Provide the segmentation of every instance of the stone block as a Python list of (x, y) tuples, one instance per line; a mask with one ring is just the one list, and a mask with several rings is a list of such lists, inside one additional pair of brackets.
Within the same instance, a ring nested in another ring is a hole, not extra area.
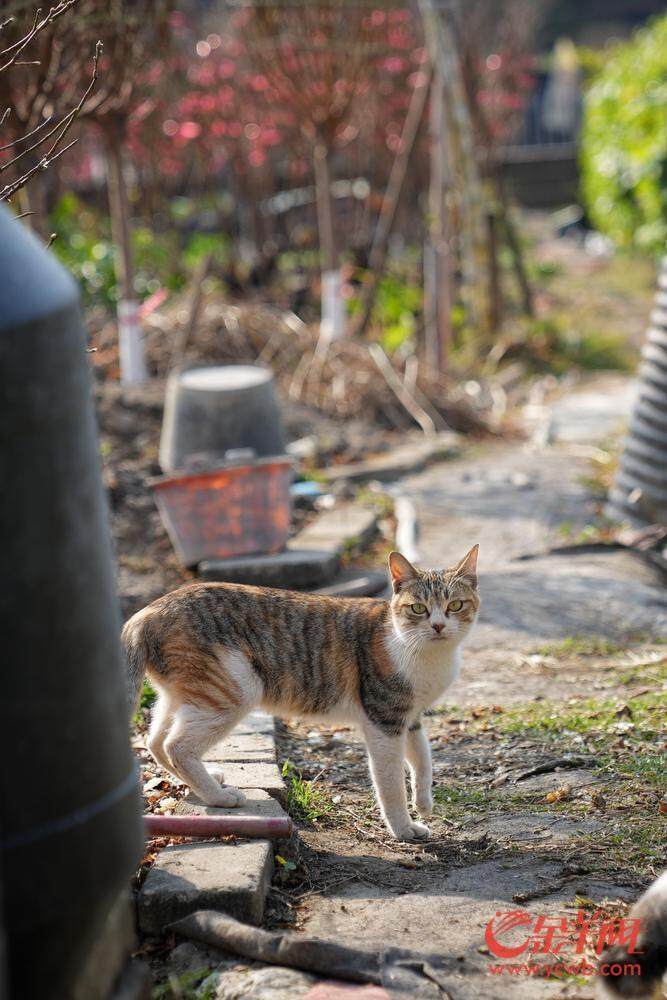
[(147, 876), (138, 896), (138, 913), (140, 929), (145, 933), (159, 934), (166, 925), (201, 909), (211, 909), (220, 911), (252, 924), (259, 924), (263, 917), (266, 897), (269, 888), (273, 863), (273, 848), (269, 841), (259, 840), (235, 843), (191, 843), (167, 847), (160, 854)]
[(199, 563), (198, 572), (202, 579), (214, 582), (227, 582), (287, 589), (302, 589), (320, 585), (335, 574), (339, 560), (336, 552), (308, 547), (303, 548), (296, 542), (280, 553), (238, 557), (231, 559), (208, 559)]

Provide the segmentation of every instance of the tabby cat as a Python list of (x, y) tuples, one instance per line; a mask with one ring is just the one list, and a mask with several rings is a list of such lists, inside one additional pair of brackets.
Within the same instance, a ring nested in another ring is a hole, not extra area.
[(411, 840), (428, 838), (429, 828), (409, 816), (403, 761), (409, 765), (415, 810), (424, 818), (433, 811), (431, 750), (419, 717), (457, 677), (460, 667), (460, 647), (475, 621), (479, 606), (476, 571), (477, 545), (456, 566), (441, 571), (419, 571), (396, 551), (388, 557), (394, 596), (389, 600), (345, 599), (230, 584), (196, 583), (167, 594), (133, 616), (123, 628), (123, 642), (128, 664), (131, 702), (135, 705), (145, 672), (158, 693), (147, 745), (158, 763), (189, 785), (198, 798), (210, 806), (226, 807), (242, 805), (244, 793), (225, 784), (221, 767), (202, 763), (202, 755), (257, 706), (277, 715), (360, 726), (366, 741), (372, 779), (384, 821), (396, 839)]

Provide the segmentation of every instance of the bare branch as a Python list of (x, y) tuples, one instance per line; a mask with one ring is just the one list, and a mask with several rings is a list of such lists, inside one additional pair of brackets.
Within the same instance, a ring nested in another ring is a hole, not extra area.
[[(48, 26), (52, 24), (80, 0), (61, 0), (58, 4), (50, 9), (47, 15), (40, 21), (41, 9), (37, 8), (32, 25), (26, 35), (0, 53), (4, 57), (9, 56), (8, 60), (0, 67), (0, 72), (4, 71), (14, 64), (21, 53), (40, 32)], [(2, 25), (4, 28), (11, 18)]]
[[(24, 136), (20, 136), (15, 140), (0, 147), (0, 152), (4, 151), (14, 146), (19, 142), (23, 142), (31, 138), (41, 129), (51, 122), (54, 116), (50, 115)], [(7, 108), (2, 119), (0, 121), (0, 126), (4, 122), (4, 118), (9, 115), (11, 109)], [(47, 133), (40, 141), (40, 142), (46, 139), (50, 133)], [(30, 148), (35, 148), (34, 146)]]
[(99, 59), (103, 50), (102, 41), (97, 41), (93, 61), (93, 70), (89, 84), (76, 106), (69, 112), (47, 133), (31, 146), (20, 152), (7, 163), (0, 167), (0, 173), (15, 163), (28, 153), (41, 146), (55, 134), (54, 140), (38, 162), (18, 178), (0, 190), (0, 201), (10, 200), (37, 173), (44, 170), (53, 162), (74, 145), (77, 140), (75, 139), (62, 148), (58, 148), (64, 137), (81, 111), (86, 100), (94, 88), (98, 78), (98, 69)]

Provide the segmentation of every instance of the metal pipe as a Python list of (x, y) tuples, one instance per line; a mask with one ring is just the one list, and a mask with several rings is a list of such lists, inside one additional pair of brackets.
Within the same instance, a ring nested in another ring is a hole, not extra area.
[(292, 820), (288, 817), (217, 816), (203, 815), (149, 815), (144, 816), (145, 829), (148, 836), (188, 836), (205, 838), (233, 836), (246, 838), (281, 839), (289, 837), (292, 832)]

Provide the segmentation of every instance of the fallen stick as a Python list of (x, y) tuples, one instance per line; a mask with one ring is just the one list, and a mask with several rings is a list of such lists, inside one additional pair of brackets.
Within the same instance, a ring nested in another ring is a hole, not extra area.
[(274, 817), (191, 815), (144, 815), (145, 832), (151, 836), (162, 836), (166, 835), (202, 837), (220, 837), (231, 836), (267, 839), (282, 839), (290, 836), (292, 831), (292, 820), (288, 817)]
[(431, 417), (417, 402), (408, 390), (395, 371), (389, 359), (378, 343), (369, 345), (368, 350), (371, 357), (384, 378), (387, 384), (404, 408), (418, 424), (426, 435), (435, 434), (437, 429), (435, 423)]
[(288, 932), (269, 932), (243, 923), (214, 911), (202, 910), (170, 924), (167, 929), (179, 935), (249, 959), (264, 962), (271, 965), (289, 966), (324, 976), (335, 975), (338, 979), (381, 985), (381, 971), (380, 958), (377, 952), (368, 952), (322, 940), (304, 937)]
[(376, 950), (368, 951), (286, 931), (270, 932), (243, 923), (215, 911), (201, 910), (167, 926), (166, 930), (184, 937), (254, 961), (295, 968), (329, 978), (384, 986), (392, 991), (395, 998), (415, 998), (452, 1000), (447, 988), (451, 969), (440, 955), (429, 955), (389, 946)]

